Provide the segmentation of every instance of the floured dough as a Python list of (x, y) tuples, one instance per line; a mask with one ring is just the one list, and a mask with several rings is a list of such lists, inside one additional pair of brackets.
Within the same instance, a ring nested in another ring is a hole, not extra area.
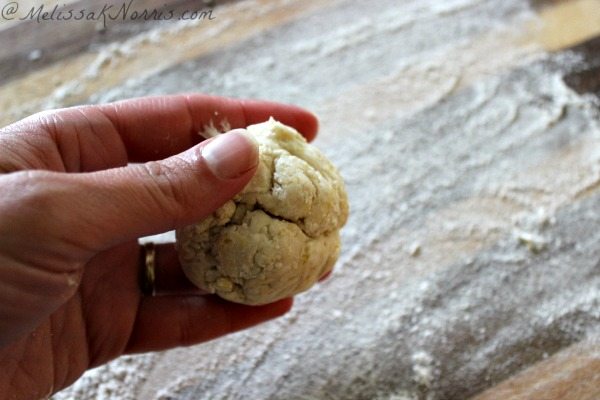
[(348, 202), (342, 179), (333, 165), (320, 151), (310, 144), (295, 130), (272, 119), (264, 123), (250, 126), (246, 130), (259, 144), (260, 161), (257, 173), (243, 191), (205, 220), (177, 231), (177, 242), (180, 261), (187, 276), (198, 287), (232, 301), (252, 305), (269, 303), (307, 290), (323, 275), (331, 269), (339, 254), (340, 244), (339, 231), (346, 221), (348, 214)]

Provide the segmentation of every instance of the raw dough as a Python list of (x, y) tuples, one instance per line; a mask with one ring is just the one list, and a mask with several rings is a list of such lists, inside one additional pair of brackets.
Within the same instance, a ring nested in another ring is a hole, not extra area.
[(323, 275), (332, 268), (339, 254), (340, 244), (339, 231), (346, 221), (348, 214), (348, 202), (342, 178), (328, 159), (295, 130), (272, 119), (264, 123), (250, 126), (246, 130), (259, 144), (260, 160), (257, 173), (243, 191), (205, 220), (177, 231), (179, 258), (186, 276), (198, 287), (232, 301), (252, 305), (269, 303), (307, 290)]

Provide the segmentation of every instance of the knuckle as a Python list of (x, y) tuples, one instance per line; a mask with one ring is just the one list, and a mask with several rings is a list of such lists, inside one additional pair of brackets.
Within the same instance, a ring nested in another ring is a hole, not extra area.
[(186, 180), (181, 178), (181, 173), (174, 167), (161, 162), (154, 161), (143, 164), (144, 171), (152, 183), (147, 187), (150, 195), (157, 207), (163, 212), (165, 212), (177, 219), (192, 204), (192, 197), (190, 194), (190, 190), (186, 184)]
[(72, 297), (78, 289), (80, 284), (83, 272), (83, 269), (81, 265), (72, 265), (68, 270), (62, 271), (48, 271), (48, 274), (43, 281), (44, 289), (40, 292), (51, 298), (55, 298), (62, 303)]
[(26, 216), (35, 216), (41, 213), (54, 215), (59, 207), (55, 189), (57, 185), (53, 184), (53, 174), (40, 171), (35, 171), (20, 171), (7, 175), (3, 186), (5, 191), (11, 194), (6, 197), (2, 204), (10, 209), (14, 208), (28, 212), (21, 212), (15, 215)]
[(20, 246), (13, 248), (4, 248), (10, 252), (15, 252), (15, 257), (19, 259), (26, 259), (35, 264), (52, 271), (70, 271), (78, 268), (69, 264), (82, 248), (82, 234), (75, 238), (70, 234), (75, 228), (78, 221), (78, 214), (71, 205), (78, 200), (73, 198), (69, 185), (58, 174), (42, 171), (20, 171), (1, 177), (1, 184), (5, 195), (0, 201), (0, 240), (5, 237), (15, 238)]

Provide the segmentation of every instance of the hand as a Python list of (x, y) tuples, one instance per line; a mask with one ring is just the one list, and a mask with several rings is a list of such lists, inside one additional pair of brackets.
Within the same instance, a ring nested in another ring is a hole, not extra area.
[[(232, 133), (199, 143), (199, 133), (212, 119), (216, 125), (225, 118), (234, 129), (263, 121), (271, 116), (297, 128), (311, 140), (317, 129), (317, 121), (311, 114), (296, 107), (257, 101), (245, 101), (198, 95), (181, 95), (137, 99), (97, 106), (85, 106), (39, 113), (0, 130), (0, 347), (0, 392), (16, 399), (41, 398), (70, 385), (87, 369), (127, 353), (159, 350), (198, 343), (239, 330), (283, 314), (291, 307), (291, 299), (260, 307), (251, 307), (224, 302), (212, 296), (180, 295), (143, 297), (138, 286), (140, 252), (139, 237), (167, 231), (202, 219), (240, 191), (254, 174), (258, 161), (256, 146), (239, 134)], [(172, 244), (158, 247), (157, 261), (178, 269), (176, 254)]]

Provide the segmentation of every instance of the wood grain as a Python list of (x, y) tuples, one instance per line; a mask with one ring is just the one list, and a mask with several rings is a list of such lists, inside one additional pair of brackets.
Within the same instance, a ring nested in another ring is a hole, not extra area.
[[(14, 79), (0, 86), (0, 107), (5, 111), (0, 117), (0, 124), (6, 125), (46, 107), (68, 106), (84, 102), (94, 93), (122, 85), (129, 78), (155, 74), (174, 65), (209, 54), (238, 41), (245, 40), (261, 32), (302, 16), (324, 6), (322, 2), (314, 0), (302, 2), (291, 2), (262, 0), (247, 8), (242, 4), (236, 7), (223, 6), (220, 10), (223, 16), (207, 23), (199, 23), (184, 29), (166, 29), (156, 41), (143, 36), (133, 39), (135, 51), (133, 55), (118, 50), (92, 51), (79, 53), (41, 67), (24, 77)], [(269, 5), (261, 20), (255, 19), (249, 11), (255, 7), (265, 7)], [(94, 66), (93, 73), (89, 74), (90, 66)], [(169, 57), (164, 57), (165, 51), (169, 52)]]
[(473, 400), (528, 400), (532, 399), (539, 400), (595, 400), (600, 399), (600, 345), (598, 341), (591, 340), (580, 343), (562, 351), (546, 360), (542, 361), (520, 373), (516, 376), (473, 398)]
[[(591, 339), (569, 347), (548, 358), (530, 367), (518, 374), (474, 397), (473, 400), (490, 400), (494, 399), (513, 400), (527, 400), (531, 399), (542, 400), (593, 400), (600, 399), (600, 341)], [(566, 74), (564, 81), (580, 94), (591, 93), (600, 97), (600, 38), (593, 38), (570, 49), (579, 54), (585, 61), (579, 70)]]
[[(36, 2), (19, 2), (19, 13), (14, 19), (24, 18), (32, 9), (50, 13), (57, 7), (57, 13), (72, 10), (76, 13), (83, 10), (87, 13), (99, 14), (105, 7), (111, 15), (123, 17), (114, 19), (100, 19), (96, 21), (39, 21), (35, 20), (11, 21), (4, 20), (6, 24), (0, 25), (0, 41), (5, 44), (0, 49), (0, 84), (12, 80), (36, 70), (42, 69), (67, 58), (72, 58), (95, 47), (108, 43), (122, 41), (145, 32), (155, 27), (153, 23), (141, 19), (137, 20), (129, 18), (134, 12), (163, 12), (172, 11), (177, 15), (185, 11), (211, 10), (216, 6), (222, 6), (235, 0), (225, 0), (198, 2), (191, 0), (144, 0), (143, 2), (127, 0), (109, 0), (101, 2), (89, 0), (70, 0), (58, 4), (52, 1)], [(33, 63), (30, 56), (33, 51), (41, 51)], [(120, 9), (127, 10), (127, 14), (117, 14)]]
[(540, 15), (540, 21), (535, 24), (536, 40), (544, 45), (548, 50), (555, 51), (567, 48), (576, 45), (600, 34), (600, 1), (596, 0), (572, 0), (553, 2), (551, 6), (542, 7), (539, 11)]
[[(303, 105), (319, 114), (322, 134), (316, 143), (336, 162), (347, 180), (353, 211), (339, 268), (331, 280), (300, 298), (292, 315), (274, 324), (203, 346), (152, 355), (124, 384), (118, 368), (110, 365), (64, 395), (68, 398), (91, 399), (100, 397), (104, 387), (132, 386), (122, 397), (189, 400), (202, 398), (295, 399), (544, 399), (600, 399), (599, 344), (587, 332), (599, 324), (594, 284), (600, 275), (597, 203), (599, 199), (598, 140), (593, 98), (576, 96), (599, 93), (599, 0), (535, 1), (531, 12), (525, 2), (485, 0), (444, 2), (383, 0), (375, 5), (347, 0), (250, 0), (219, 3), (214, 22), (185, 27), (118, 25), (101, 34), (93, 25), (72, 26), (54, 35), (55, 27), (7, 26), (0, 35), (11, 43), (0, 58), (0, 70), (7, 71), (0, 83), (1, 125), (43, 109), (150, 94), (197, 91), (244, 97), (260, 97)], [(546, 219), (540, 234), (552, 239), (537, 247), (520, 230), (524, 219), (537, 217), (541, 209)], [(29, 50), (44, 48), (55, 55), (35, 62), (25, 60)], [(195, 2), (168, 2), (164, 4), (185, 7)], [(151, 1), (146, 6), (158, 6), (165, 2)]]

